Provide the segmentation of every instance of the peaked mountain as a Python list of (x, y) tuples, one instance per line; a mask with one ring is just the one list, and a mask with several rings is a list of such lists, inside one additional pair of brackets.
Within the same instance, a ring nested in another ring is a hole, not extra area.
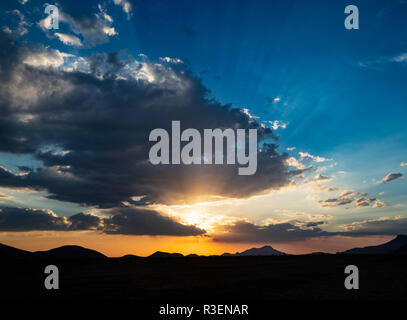
[(236, 254), (225, 253), (221, 256), (271, 256), (276, 255), (280, 256), (282, 255), (286, 255), (286, 254), (277, 250), (270, 246), (267, 245), (260, 248), (252, 248), (239, 253), (239, 252), (234, 253)]
[(185, 257), (182, 254), (178, 253), (170, 253), (158, 251), (147, 257), (150, 258), (166, 258), (170, 257), (174, 258)]
[(342, 252), (337, 253), (339, 254), (385, 254), (394, 253), (398, 250), (405, 246), (407, 246), (407, 235), (398, 235), (396, 238), (386, 243), (379, 245), (375, 246), (371, 246), (360, 248), (355, 248)]

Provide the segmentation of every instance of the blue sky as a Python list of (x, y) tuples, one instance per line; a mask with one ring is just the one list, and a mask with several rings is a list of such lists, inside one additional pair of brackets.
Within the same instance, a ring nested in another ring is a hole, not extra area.
[[(352, 215), (336, 215), (325, 228), (334, 231), (339, 225), (371, 219), (406, 217), (406, 167), (401, 164), (407, 161), (407, 131), (405, 123), (407, 116), (407, 22), (407, 2), (402, 0), (384, 1), (214, 1), (91, 1), (87, 2), (63, 1), (55, 3), (63, 11), (83, 22), (88, 17), (105, 14), (112, 20), (103, 20), (110, 33), (100, 34), (92, 33), (84, 27), (78, 31), (74, 22), (61, 21), (59, 31), (44, 30), (39, 23), (45, 18), (43, 1), (23, 1), (6, 1), (1, 4), (2, 13), (1, 28), (6, 28), (18, 43), (29, 48), (40, 47), (87, 59), (97, 53), (120, 52), (150, 63), (157, 62), (164, 57), (182, 60), (184, 65), (211, 92), (210, 96), (222, 103), (248, 110), (260, 122), (273, 126), (278, 137), (279, 154), (286, 152), (304, 166), (313, 165), (313, 176), (319, 174), (328, 178), (322, 185), (337, 188), (337, 192), (351, 190), (356, 193), (365, 193), (385, 204), (379, 208), (347, 209)], [(92, 206), (46, 199), (47, 189), (41, 196), (18, 193), (13, 196), (21, 206), (23, 201), (29, 207), (54, 209), (63, 215), (70, 215), (80, 210), (92, 209)], [(12, 172), (18, 172), (17, 165), (42, 166), (41, 161), (33, 155), (8, 152), (3, 148), (0, 158), (0, 164)], [(349, 3), (359, 7), (359, 30), (347, 30), (344, 26), (344, 9)], [(328, 210), (321, 207), (322, 201), (336, 196), (321, 195), (310, 204), (305, 200), (298, 203), (305, 211), (321, 214)], [(258, 213), (248, 219), (265, 225), (267, 219), (285, 220), (280, 216), (268, 216), (260, 207)], [(81, 45), (61, 41), (55, 32), (76, 37)], [(402, 175), (383, 183), (379, 182), (390, 173)], [(291, 208), (288, 200), (277, 204), (278, 209)], [(330, 207), (328, 214), (344, 209)], [(316, 158), (302, 156), (298, 152), (308, 153)], [(301, 179), (312, 180), (311, 174)], [(160, 210), (174, 211), (167, 207)]]

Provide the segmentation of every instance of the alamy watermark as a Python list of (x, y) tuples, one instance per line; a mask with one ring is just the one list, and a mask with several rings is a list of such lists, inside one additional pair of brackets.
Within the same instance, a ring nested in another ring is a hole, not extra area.
[[(252, 175), (256, 173), (257, 169), (257, 129), (248, 129), (248, 137), (246, 137), (246, 129), (238, 129), (235, 130), (228, 128), (222, 131), (221, 129), (203, 129), (203, 139), (201, 133), (197, 129), (189, 128), (182, 131), (180, 121), (172, 121), (172, 130), (171, 135), (164, 129), (158, 128), (151, 131), (149, 137), (149, 141), (157, 141), (151, 148), (149, 154), (149, 159), (151, 163), (155, 165), (162, 164), (183, 164), (187, 165), (196, 164), (224, 164), (224, 151), (226, 151), (226, 164), (233, 165), (237, 163), (243, 167), (239, 167), (238, 172), (239, 175)], [(188, 142), (181, 148), (181, 142)], [(248, 148), (248, 153), (246, 156), (246, 148)], [(171, 149), (170, 146), (170, 136), (171, 138)], [(226, 138), (226, 145), (223, 144)]]
[(57, 6), (53, 5), (47, 5), (45, 8), (44, 13), (48, 15), (45, 19), (44, 22), (44, 24), (45, 28), (50, 29), (59, 29), (59, 11)]

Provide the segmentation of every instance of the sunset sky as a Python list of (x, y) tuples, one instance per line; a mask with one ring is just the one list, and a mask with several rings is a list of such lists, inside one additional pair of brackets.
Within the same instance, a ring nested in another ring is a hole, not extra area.
[[(43, 250), (67, 244), (78, 244), (114, 257), (126, 254), (148, 255), (158, 250), (183, 253), (214, 254), (238, 251), (267, 244), (287, 253), (336, 252), (358, 246), (378, 244), (407, 231), (407, 126), (407, 1), (352, 1), (359, 9), (359, 30), (346, 30), (344, 25), (346, 1), (263, 1), (119, 0), (43, 2), (30, 0), (6, 1), (0, 3), (0, 242), (28, 250)], [(259, 145), (257, 173), (251, 176), (238, 176), (237, 165), (152, 165), (149, 161), (149, 133), (156, 128), (171, 129), (171, 120), (180, 120), (182, 129), (258, 128)], [(59, 10), (59, 29), (46, 29), (45, 6), (55, 4)]]

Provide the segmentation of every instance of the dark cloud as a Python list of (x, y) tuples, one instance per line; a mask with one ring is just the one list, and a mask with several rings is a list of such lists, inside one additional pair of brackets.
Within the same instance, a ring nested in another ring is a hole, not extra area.
[(272, 242), (277, 243), (281, 242), (300, 241), (310, 238), (325, 236), (330, 236), (329, 232), (324, 231), (314, 226), (322, 223), (313, 223), (307, 228), (308, 223), (298, 225), (293, 223), (283, 223), (271, 224), (263, 226), (256, 225), (245, 221), (241, 221), (225, 227), (224, 232), (214, 236), (214, 241), (227, 242), (244, 242), (261, 243)]
[(259, 226), (252, 223), (242, 221), (225, 227), (224, 233), (220, 233), (214, 236), (214, 241), (229, 242), (256, 242), (260, 243), (273, 242), (280, 242), (301, 241), (309, 238), (320, 237), (329, 235), (329, 233), (318, 228), (305, 228), (302, 226), (298, 226), (291, 223), (283, 223), (271, 224), (263, 226)]
[(0, 209), (0, 231), (18, 232), (35, 231), (45, 231), (49, 230), (62, 231), (97, 230), (109, 234), (138, 235), (146, 235), (193, 236), (205, 234), (205, 230), (203, 230), (191, 225), (185, 225), (169, 217), (162, 215), (156, 211), (132, 207), (125, 207), (119, 208), (109, 211), (109, 216), (100, 217), (92, 214), (79, 213), (69, 217), (62, 217), (49, 210), (43, 210), (23, 208), (4, 207)]
[(325, 224), (327, 222), (323, 221), (318, 221), (316, 222), (309, 222), (304, 225), (307, 227), (315, 227), (319, 225)]
[(84, 230), (97, 229), (100, 225), (102, 221), (103, 220), (99, 217), (91, 214), (79, 213), (69, 217), (68, 220), (71, 224), (69, 227), (69, 230)]
[[(0, 186), (19, 188), (26, 187), (38, 190), (47, 190), (48, 198), (107, 208), (119, 207), (123, 201), (140, 204), (157, 203), (179, 203), (221, 197), (243, 198), (287, 185), (293, 175), (301, 174), (301, 170), (289, 171), (286, 164), (287, 154), (278, 154), (276, 144), (268, 144), (258, 155), (258, 168), (256, 174), (251, 176), (238, 176), (237, 165), (170, 165), (152, 166), (148, 160), (148, 152), (152, 144), (148, 142), (149, 132), (156, 128), (164, 128), (170, 132), (171, 120), (180, 120), (182, 128), (195, 128), (199, 130), (206, 128), (257, 128), (260, 140), (274, 136), (272, 130), (261, 126), (244, 110), (221, 104), (209, 96), (209, 92), (201, 83), (183, 64), (167, 65), (138, 61), (131, 57), (114, 54), (96, 55), (88, 59), (76, 60), (88, 67), (87, 72), (69, 71), (52, 68), (37, 68), (22, 63), (32, 54), (34, 49), (21, 48), (14, 42), (0, 36), (0, 79), (2, 83), (0, 90), (0, 151), (32, 155), (43, 163), (44, 167), (18, 175), (0, 168)], [(46, 48), (37, 48), (36, 53), (48, 54)], [(134, 202), (134, 197), (143, 198)]]
[(5, 207), (0, 209), (0, 231), (18, 232), (27, 231), (42, 231), (51, 230), (62, 231), (67, 229), (69, 225), (65, 217), (59, 217), (51, 211), (45, 210), (40, 210), (24, 208), (17, 208)]
[(369, 220), (358, 222), (354, 222), (348, 225), (341, 226), (344, 231), (324, 231), (317, 226), (327, 223), (323, 221), (313, 222), (297, 222), (299, 221), (272, 224), (261, 226), (245, 221), (241, 221), (231, 225), (225, 226), (224, 229), (213, 236), (213, 241), (228, 242), (276, 243), (282, 242), (303, 241), (311, 238), (341, 236), (358, 237), (369, 236), (390, 235), (407, 234), (407, 218), (395, 217), (397, 218), (382, 218), (375, 220)]
[[(3, 12), (1, 20), (2, 24), (7, 24), (2, 26), (2, 31), (16, 38), (24, 35), (28, 33), (29, 32), (28, 27), (31, 25), (27, 21), (24, 15), (17, 9), (15, 9), (11, 11), (6, 11), (5, 14)], [(5, 19), (6, 17), (10, 19)]]
[(384, 183), (389, 182), (397, 179), (402, 177), (404, 175), (401, 173), (390, 173), (388, 174), (379, 182)]
[(104, 228), (104, 232), (111, 234), (140, 235), (158, 235), (181, 236), (190, 236), (201, 235), (205, 233), (205, 231), (194, 226), (184, 225), (168, 217), (162, 216), (157, 211), (137, 208), (126, 208), (124, 207), (115, 209), (113, 216), (104, 220), (105, 227)]
[(359, 236), (382, 235), (388, 235), (407, 234), (407, 218), (398, 217), (394, 218), (383, 217), (378, 219), (372, 220), (367, 220), (359, 222), (355, 222), (349, 225), (345, 226), (347, 231), (342, 234), (352, 236)]
[(369, 207), (372, 203), (374, 208), (381, 208), (387, 206), (382, 202), (375, 198), (369, 198), (367, 193), (358, 192), (350, 191), (344, 191), (339, 197), (335, 198), (331, 198), (324, 200), (320, 200), (319, 203), (324, 207), (334, 207), (347, 205), (354, 204), (356, 208)]
[[(81, 46), (88, 48), (105, 43), (109, 41), (109, 37), (117, 35), (117, 33), (113, 25), (113, 20), (105, 11), (101, 5), (98, 5), (98, 12), (72, 12), (68, 13), (59, 4), (59, 25), (67, 24), (76, 37), (69, 33), (57, 33), (55, 34), (60, 40), (66, 44)], [(49, 38), (54, 37), (54, 33), (48, 30), (45, 25), (47, 17), (39, 22), (39, 25)], [(71, 39), (77, 39), (74, 41)]]

